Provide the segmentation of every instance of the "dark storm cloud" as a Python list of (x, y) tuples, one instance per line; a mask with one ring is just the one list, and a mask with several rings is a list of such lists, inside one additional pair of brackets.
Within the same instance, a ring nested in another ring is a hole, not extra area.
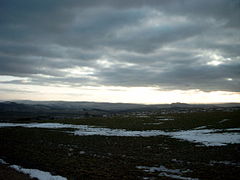
[[(144, 86), (157, 86), (164, 89), (197, 89), (209, 91), (217, 90), (240, 91), (240, 81), (240, 55), (239, 51), (240, 43), (240, 0), (215, 0), (207, 1), (170, 0), (166, 1), (150, 0), (122, 0), (117, 1), (109, 0), (96, 1), (55, 0), (47, 1), (31, 0), (27, 1), (11, 0), (1, 0), (0, 5), (0, 75), (6, 75), (30, 78), (32, 80), (24, 83), (39, 84), (66, 84), (74, 86), (91, 85)], [(8, 83), (20, 83), (23, 81), (13, 81)]]
[[(141, 86), (154, 86), (159, 85), (163, 89), (172, 90), (177, 88), (186, 90), (189, 89), (203, 89), (207, 91), (218, 90), (235, 91), (239, 91), (239, 85), (240, 63), (232, 65), (219, 65), (219, 67), (211, 66), (202, 66), (190, 67), (185, 65), (183, 66), (177, 66), (171, 69), (163, 71), (152, 68), (147, 69), (133, 68), (118, 68), (118, 70), (113, 69), (102, 72), (102, 76), (104, 77), (104, 83), (110, 85), (114, 82), (114, 85)], [(234, 80), (230, 81), (229, 82), (228, 77), (230, 77)], [(117, 78), (119, 82), (113, 81)]]

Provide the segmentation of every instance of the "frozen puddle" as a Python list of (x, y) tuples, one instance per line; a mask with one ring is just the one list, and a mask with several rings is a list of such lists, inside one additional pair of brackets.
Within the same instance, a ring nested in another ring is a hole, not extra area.
[(68, 130), (66, 132), (81, 136), (99, 135), (102, 136), (111, 136), (134, 137), (145, 137), (158, 136), (162, 135), (165, 136), (169, 136), (173, 138), (184, 140), (196, 143), (200, 143), (206, 146), (223, 146), (229, 144), (236, 144), (240, 143), (240, 132), (235, 132), (240, 130), (240, 128), (223, 129), (224, 131), (220, 129), (200, 129), (196, 128), (192, 130), (179, 131), (171, 132), (167, 132), (159, 130), (134, 131), (122, 129), (117, 129), (103, 128), (85, 125), (62, 124), (60, 123), (0, 123), (0, 128), (9, 127), (14, 127), (37, 128), (61, 129), (65, 128), (72, 129), (76, 129), (72, 131)]
[(10, 168), (14, 169), (19, 172), (23, 172), (21, 173), (27, 174), (32, 178), (36, 178), (40, 180), (67, 180), (67, 178), (60, 176), (56, 175), (56, 176), (51, 174), (51, 173), (43, 171), (36, 169), (30, 169), (24, 168), (20, 166), (16, 165), (10, 165), (6, 162), (4, 160), (0, 159), (0, 164), (4, 164), (9, 166)]
[(193, 178), (187, 177), (182, 176), (182, 174), (190, 172), (192, 172), (191, 170), (187, 169), (188, 170), (174, 169), (169, 169), (162, 165), (158, 167), (139, 166), (136, 166), (137, 169), (141, 169), (146, 172), (151, 173), (161, 172), (157, 175), (159, 176), (168, 177), (176, 179), (189, 180), (198, 180), (197, 178)]

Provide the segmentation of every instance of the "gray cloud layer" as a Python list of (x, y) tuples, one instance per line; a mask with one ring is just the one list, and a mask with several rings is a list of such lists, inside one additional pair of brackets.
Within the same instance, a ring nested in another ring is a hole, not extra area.
[(42, 1), (34, 0), (24, 1), (14, 0), (1, 0), (0, 5), (0, 75), (7, 75), (30, 78), (28, 82), (14, 81), (7, 83), (50, 84), (68, 84), (74, 86), (90, 85), (139, 86), (155, 86), (165, 89), (198, 89), (206, 91), (217, 90), (240, 91), (240, 0), (195, 0), (191, 1), (185, 0), (168, 0), (164, 1), (152, 0), (123, 0), (119, 1), (107, 0), (100, 1), (96, 0), (87, 1), (61, 0)]

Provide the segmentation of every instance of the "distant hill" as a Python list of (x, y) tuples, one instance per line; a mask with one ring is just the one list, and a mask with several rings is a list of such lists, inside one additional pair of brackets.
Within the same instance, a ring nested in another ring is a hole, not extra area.
[(136, 104), (120, 103), (116, 103), (98, 102), (85, 102), (87, 101), (80, 102), (76, 102), (58, 101), (28, 101), (24, 100), (26, 101), (15, 101), (15, 102), (20, 104), (36, 106), (36, 105), (45, 106), (56, 109), (70, 109), (74, 110), (89, 109), (98, 109), (111, 111), (115, 111), (129, 109), (136, 109), (149, 107), (149, 106), (141, 104)]
[(240, 107), (240, 103), (236, 103), (216, 104), (192, 104), (180, 103), (164, 104), (148, 105), (140, 104), (118, 103), (96, 102), (85, 102), (87, 101), (79, 102), (57, 101), (38, 101), (20, 100), (22, 101), (6, 102), (0, 102), (0, 111), (83, 111), (87, 110), (106, 111), (113, 111), (136, 110), (153, 110), (165, 108), (202, 108), (235, 107)]

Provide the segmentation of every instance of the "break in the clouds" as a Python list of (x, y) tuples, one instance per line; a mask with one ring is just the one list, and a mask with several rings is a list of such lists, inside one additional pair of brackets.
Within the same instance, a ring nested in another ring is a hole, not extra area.
[(240, 92), (240, 0), (195, 0), (191, 1), (185, 0), (166, 0), (161, 1), (155, 0), (85, 0), (78, 1), (72, 0), (53, 0), (49, 1), (31, 0), (20, 1), (16, 0), (0, 0), (0, 67), (1, 87), (24, 85), (46, 87), (50, 85), (59, 86), (65, 85), (69, 87), (84, 87), (88, 86), (95, 87), (152, 87), (162, 90), (197, 90), (209, 92), (216, 91)]

